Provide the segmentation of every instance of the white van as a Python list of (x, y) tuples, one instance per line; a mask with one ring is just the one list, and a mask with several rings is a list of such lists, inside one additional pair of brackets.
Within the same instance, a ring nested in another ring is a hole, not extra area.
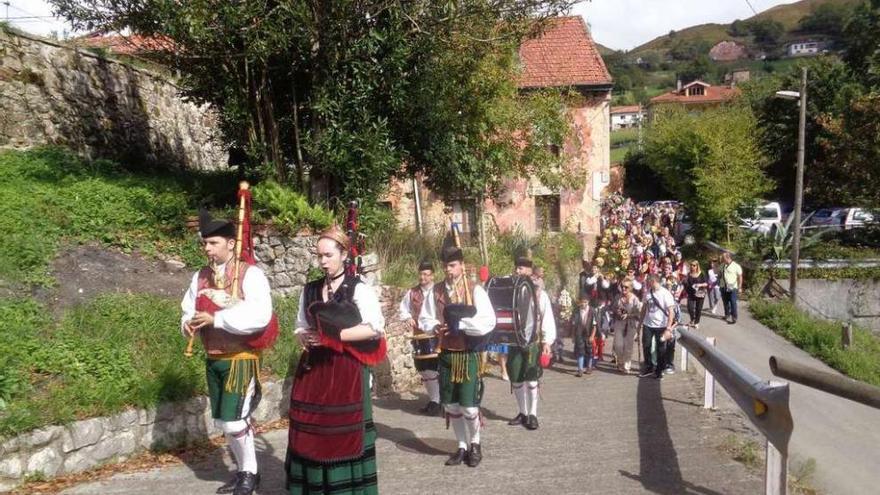
[(755, 208), (754, 215), (750, 218), (741, 218), (742, 223), (741, 227), (751, 231), (766, 234), (770, 233), (775, 224), (783, 222), (782, 208), (778, 202), (769, 202), (764, 204), (759, 205)]

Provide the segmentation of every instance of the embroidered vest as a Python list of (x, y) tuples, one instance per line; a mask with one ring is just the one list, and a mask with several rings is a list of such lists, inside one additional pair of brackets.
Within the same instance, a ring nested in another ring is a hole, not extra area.
[(410, 289), (410, 314), (412, 315), (412, 319), (416, 325), (414, 333), (416, 334), (420, 334), (424, 333), (418, 326), (419, 317), (424, 303), (424, 292), (423, 294), (420, 284)]
[[(476, 349), (483, 341), (483, 337), (471, 337), (461, 331), (454, 335), (446, 334), (441, 337), (441, 348), (445, 350), (454, 351), (471, 351)], [(439, 283), (434, 285), (434, 287), (432, 291), (435, 303), (436, 313), (435, 317), (441, 324), (445, 324), (444, 317), (444, 311), (446, 306), (451, 303), (446, 287), (446, 283)], [(474, 299), (474, 287), (469, 285), (470, 297), (472, 302)]]
[[(212, 327), (203, 329), (198, 332), (207, 355), (214, 355), (234, 353), (246, 351), (252, 351), (252, 347), (248, 345), (248, 341), (254, 337), (250, 335), (236, 335), (219, 328)], [(207, 289), (221, 289), (228, 294), (232, 295), (232, 284), (234, 263), (229, 262), (226, 266), (226, 280), (231, 281), (224, 287), (216, 287), (214, 279), (214, 272), (212, 268), (207, 266), (200, 270), (198, 276), (198, 292)], [(238, 295), (243, 301), (245, 297), (242, 286), (245, 273), (249, 266), (243, 263), (241, 266), (238, 281), (239, 288)]]

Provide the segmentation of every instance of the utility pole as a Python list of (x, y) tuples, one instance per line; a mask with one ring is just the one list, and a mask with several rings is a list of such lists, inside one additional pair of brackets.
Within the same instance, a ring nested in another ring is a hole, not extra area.
[(7, 0), (2, 3), (4, 4), (6, 8), (5, 15), (5, 21), (8, 25), (9, 19), (9, 12), (10, 2), (11, 1)]
[(803, 66), (799, 102), (799, 123), (796, 180), (796, 186), (793, 224), (795, 229), (793, 235), (789, 291), (792, 302), (796, 302), (797, 274), (800, 256), (801, 220), (801, 216), (803, 197), (803, 184), (805, 153), (805, 136), (807, 93), (807, 68)]

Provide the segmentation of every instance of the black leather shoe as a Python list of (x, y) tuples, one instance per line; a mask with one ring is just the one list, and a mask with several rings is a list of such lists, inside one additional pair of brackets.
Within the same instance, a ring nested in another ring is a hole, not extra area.
[(524, 424), (525, 427), (530, 430), (534, 430), (538, 429), (539, 425), (537, 417), (534, 415), (529, 415), (525, 423)]
[(459, 448), (456, 453), (451, 456), (445, 463), (447, 466), (451, 466), (460, 465), (467, 457), (467, 452), (464, 448)]
[(480, 463), (482, 459), (481, 446), (477, 443), (471, 443), (469, 453), (468, 451), (467, 464), (470, 467), (477, 467)]
[(241, 472), (239, 481), (235, 488), (233, 495), (252, 495), (260, 483), (260, 478), (259, 474), (255, 474), (248, 472)]
[(226, 483), (218, 488), (215, 493), (220, 494), (226, 494), (233, 493), (238, 483), (241, 476), (241, 472), (236, 472), (230, 480)]
[(508, 425), (515, 426), (521, 425), (525, 425), (527, 420), (526, 416), (520, 413), (508, 422)]

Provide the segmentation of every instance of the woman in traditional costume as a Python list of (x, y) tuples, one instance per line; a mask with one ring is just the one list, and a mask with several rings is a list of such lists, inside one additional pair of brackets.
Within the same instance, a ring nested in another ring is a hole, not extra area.
[(384, 320), (376, 293), (356, 275), (351, 274), (345, 269), (350, 239), (337, 226), (320, 234), (317, 246), (320, 267), (326, 275), (305, 285), (302, 292), (295, 331), (304, 349), (296, 371), (291, 393), (289, 439), (285, 468), (289, 494), (378, 494), (375, 448), (376, 431), (372, 418), (370, 366), (377, 364), (385, 357)]

